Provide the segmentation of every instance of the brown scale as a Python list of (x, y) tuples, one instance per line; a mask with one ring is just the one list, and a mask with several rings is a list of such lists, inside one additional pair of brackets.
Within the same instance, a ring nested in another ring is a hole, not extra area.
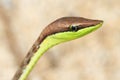
[(68, 26), (73, 25), (77, 25), (79, 30), (80, 29), (81, 29), (92, 26), (92, 25), (96, 25), (100, 23), (100, 22), (104, 22), (100, 20), (93, 20), (80, 17), (64, 17), (59, 19), (58, 19), (50, 24), (44, 29), (39, 37), (33, 45), (32, 47), (23, 61), (20, 67), (16, 73), (13, 78), (13, 80), (18, 80), (20, 76), (21, 76), (23, 71), (29, 63), (31, 59), (34, 54), (38, 49), (43, 40), (48, 36), (53, 34), (67, 31), (70, 31), (70, 27)]

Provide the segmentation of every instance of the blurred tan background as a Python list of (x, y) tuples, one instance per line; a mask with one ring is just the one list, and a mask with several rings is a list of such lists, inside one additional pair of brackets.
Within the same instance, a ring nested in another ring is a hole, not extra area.
[(104, 23), (102, 27), (96, 31), (82, 38), (61, 44), (51, 49), (44, 54), (35, 67), (29, 77), (28, 80), (120, 80), (120, 0), (0, 0), (0, 80), (11, 80), (16, 71), (17, 70), (20, 63), (23, 59), (32, 45), (39, 35), (43, 28), (56, 19), (65, 16), (80, 16), (93, 19), (99, 19), (104, 20)]

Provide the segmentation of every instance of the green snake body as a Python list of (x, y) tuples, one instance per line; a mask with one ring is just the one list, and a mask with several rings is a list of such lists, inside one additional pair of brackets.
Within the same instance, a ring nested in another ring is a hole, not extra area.
[[(103, 21), (97, 20), (92, 20), (83, 18), (81, 19), (80, 17), (80, 19), (76, 17), (67, 17), (67, 19), (63, 20), (64, 19), (64, 18), (62, 18), (58, 20), (57, 20), (48, 26), (51, 26), (49, 27), (55, 26), (56, 28), (58, 24), (61, 26), (63, 26), (63, 28), (60, 28), (59, 27), (58, 25), (59, 30), (58, 28), (57, 30), (55, 27), (56, 33), (54, 30), (54, 33), (52, 33), (48, 31), (50, 29), (45, 28), (43, 31), (42, 39), (40, 43), (38, 44), (37, 44), (40, 39), (35, 43), (38, 45), (35, 45), (36, 51), (30, 53), (33, 55), (28, 58), (29, 62), (28, 60), (25, 64), (25, 60), (23, 61), (24, 63), (22, 66), (22, 68), (20, 68), (14, 77), (13, 80), (26, 80), (27, 77), (39, 59), (48, 49), (58, 44), (72, 40), (79, 38), (85, 35), (94, 31), (100, 27), (102, 26)], [(45, 37), (44, 38), (43, 37), (45, 33), (48, 35)], [(71, 19), (72, 19), (75, 18), (75, 20), (71, 21)], [(80, 20), (81, 22), (78, 21)], [(47, 31), (49, 32), (45, 32), (46, 31)], [(27, 58), (29, 55), (26, 57)], [(62, 23), (62, 19), (63, 21)], [(65, 22), (66, 20), (66, 24)], [(60, 21), (61, 20), (61, 23)], [(66, 27), (67, 26), (69, 27)], [(63, 29), (63, 32), (62, 30)]]

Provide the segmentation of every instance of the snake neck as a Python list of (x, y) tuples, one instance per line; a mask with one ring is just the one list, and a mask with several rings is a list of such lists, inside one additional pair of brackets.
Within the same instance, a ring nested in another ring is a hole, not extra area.
[(26, 56), (21, 64), (21, 65), (13, 78), (13, 80), (26, 80), (27, 77), (35, 65), (39, 59), (48, 49), (52, 47), (58, 43), (60, 42), (58, 41), (57, 40), (52, 37), (54, 36), (49, 36), (47, 37), (43, 40), (43, 38), (39, 37), (33, 45), (29, 52), (28, 52), (27, 56)]

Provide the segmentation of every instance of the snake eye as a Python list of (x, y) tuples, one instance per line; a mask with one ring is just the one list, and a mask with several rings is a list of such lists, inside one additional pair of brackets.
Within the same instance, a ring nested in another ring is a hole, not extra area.
[(78, 26), (70, 26), (70, 30), (73, 31), (78, 31)]

